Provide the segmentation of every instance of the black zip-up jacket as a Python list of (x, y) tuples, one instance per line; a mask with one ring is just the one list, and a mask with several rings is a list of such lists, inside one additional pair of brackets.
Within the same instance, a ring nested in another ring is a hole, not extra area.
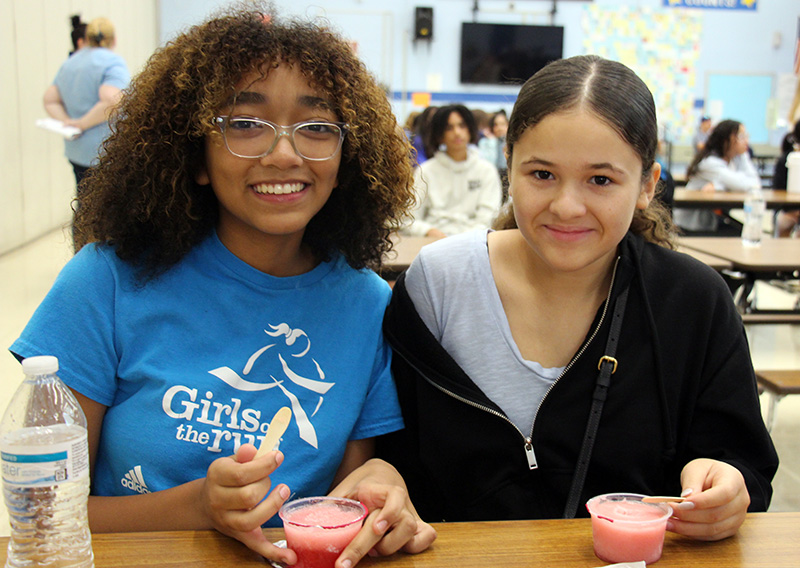
[[(715, 271), (690, 257), (649, 243), (629, 233), (620, 245), (618, 267), (610, 295), (611, 309), (622, 288), (630, 287), (616, 358), (619, 365), (611, 380), (577, 514), (588, 515), (582, 504), (595, 495), (612, 492), (630, 492), (657, 495), (680, 495), (680, 471), (692, 458), (710, 458), (730, 463), (742, 471), (751, 499), (750, 511), (766, 511), (779, 459), (761, 417), (755, 378), (743, 325), (726, 284)], [(587, 421), (600, 360), (606, 346), (612, 310), (601, 306), (583, 346), (545, 397), (537, 413), (531, 434), (520, 432), (438, 344), (417, 313), (400, 276), (384, 321), (384, 332), (394, 351), (393, 366), (406, 428), (379, 440), (378, 455), (394, 464), (406, 478), (411, 497), (423, 519), (431, 522), (562, 517)]]

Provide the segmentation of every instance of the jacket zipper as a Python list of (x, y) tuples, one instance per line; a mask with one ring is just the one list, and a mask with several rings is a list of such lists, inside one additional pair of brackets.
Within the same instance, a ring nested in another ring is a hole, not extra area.
[(589, 346), (602, 326), (609, 306), (619, 260), (617, 256), (612, 275), (612, 280), (600, 320), (589, 339), (568, 364), (556, 380), (550, 385), (538, 406), (535, 414), (530, 436), (526, 436), (506, 415), (487, 406), (468, 399), (445, 388), (433, 381), (408, 358), (403, 356), (407, 363), (431, 385), (445, 394), (463, 403), (498, 417), (510, 424), (520, 435), (524, 441), (524, 450), (528, 464), (530, 470), (538, 469), (538, 465), (532, 443), (532, 437), (536, 419), (542, 404), (555, 385), (568, 371)]
[(468, 399), (449, 390), (436, 383), (431, 379), (412, 362), (406, 357), (404, 357), (407, 363), (432, 386), (449, 396), (463, 403), (496, 416), (510, 424), (520, 435), (525, 440), (524, 447), (530, 470), (537, 468), (535, 455), (533, 451), (532, 440), (525, 435), (506, 415), (492, 408)]
[(539, 411), (544, 401), (558, 382), (561, 380), (585, 351), (592, 342), (601, 328), (607, 313), (608, 308), (611, 300), (611, 295), (614, 285), (618, 265), (620, 257), (617, 257), (612, 274), (612, 280), (610, 284), (607, 296), (600, 319), (592, 334), (586, 342), (572, 359), (553, 383), (549, 386), (536, 409), (530, 435), (526, 440), (526, 453), (530, 454), (528, 458), (530, 469), (535, 469), (538, 467), (532, 445), (532, 437)]

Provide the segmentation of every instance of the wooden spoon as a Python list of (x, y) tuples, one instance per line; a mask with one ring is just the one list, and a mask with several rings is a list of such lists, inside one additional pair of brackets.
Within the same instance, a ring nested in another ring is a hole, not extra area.
[(270, 423), (268, 429), (264, 436), (254, 459), (259, 458), (267, 452), (277, 449), (280, 438), (286, 430), (291, 420), (292, 412), (289, 407), (283, 407), (277, 411)]
[(649, 503), (680, 503), (686, 499), (682, 497), (662, 496), (648, 496), (642, 498), (642, 502)]

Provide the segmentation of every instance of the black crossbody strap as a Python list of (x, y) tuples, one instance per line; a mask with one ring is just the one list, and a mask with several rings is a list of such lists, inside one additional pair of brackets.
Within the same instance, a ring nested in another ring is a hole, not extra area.
[(616, 300), (604, 356), (600, 360), (598, 364), (599, 372), (593, 395), (593, 401), (589, 416), (583, 441), (563, 516), (565, 518), (574, 518), (576, 514), (584, 484), (598, 427), (603, 406), (610, 383), (611, 375), (616, 371), (617, 361), (614, 357), (616, 351), (628, 294), (628, 288), (625, 288)]

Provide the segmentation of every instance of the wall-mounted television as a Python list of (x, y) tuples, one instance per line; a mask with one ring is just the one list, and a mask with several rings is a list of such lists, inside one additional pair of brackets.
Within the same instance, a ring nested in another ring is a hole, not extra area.
[(563, 57), (563, 27), (509, 24), (471, 23), (464, 22), (462, 26), (460, 62), (460, 79), (462, 83), (473, 84), (521, 84), (546, 64)]

